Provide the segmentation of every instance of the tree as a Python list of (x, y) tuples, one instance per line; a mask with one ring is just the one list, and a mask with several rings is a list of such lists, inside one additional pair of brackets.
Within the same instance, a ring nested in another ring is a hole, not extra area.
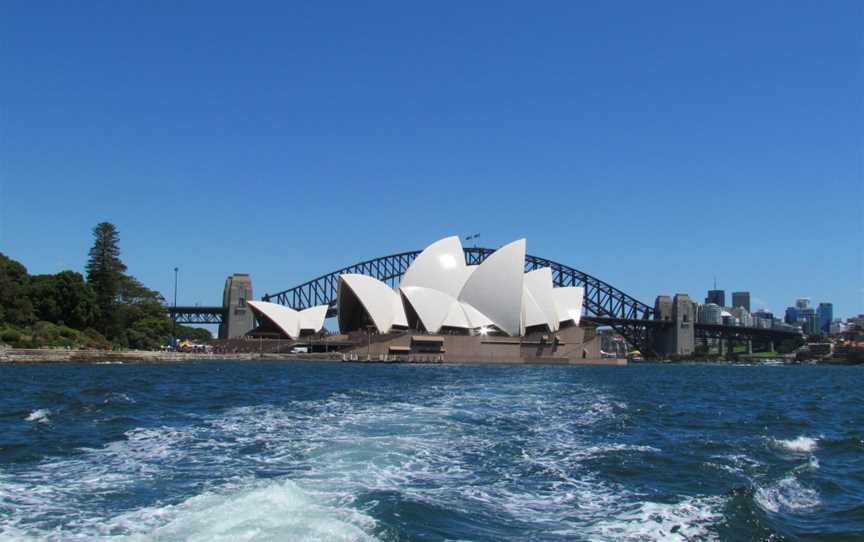
[(124, 277), (126, 267), (120, 259), (119, 235), (115, 226), (107, 222), (101, 222), (93, 230), (94, 244), (89, 253), (89, 257), (86, 267), (88, 284), (93, 290), (99, 314), (97, 328), (110, 339), (121, 331), (116, 320), (118, 298)]
[(27, 291), (30, 278), (25, 267), (18, 262), (0, 253), (0, 324), (6, 323), (15, 326), (23, 326), (32, 323), (35, 319), (32, 303), (27, 295)]
[(29, 295), (38, 319), (45, 321), (66, 325), (74, 329), (83, 330), (95, 323), (98, 316), (95, 294), (92, 289), (84, 280), (81, 274), (71, 271), (64, 271), (54, 275), (39, 275), (31, 277)]
[(120, 345), (131, 348), (146, 349), (156, 348), (165, 341), (170, 333), (171, 323), (164, 305), (164, 300), (160, 294), (146, 287), (139, 281), (133, 277), (124, 274), (120, 283), (116, 316), (117, 329), (111, 338)]

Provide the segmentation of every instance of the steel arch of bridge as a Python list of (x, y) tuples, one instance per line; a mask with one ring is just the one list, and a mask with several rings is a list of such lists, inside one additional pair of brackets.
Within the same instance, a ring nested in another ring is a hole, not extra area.
[[(395, 288), (402, 276), (421, 251), (411, 251), (367, 260), (319, 277), (289, 289), (261, 297), (265, 301), (272, 301), (299, 310), (326, 303), (331, 307), (330, 316), (334, 315), (336, 302), (339, 275), (353, 273), (371, 276)], [(525, 272), (544, 267), (551, 267), (555, 287), (580, 286), (585, 289), (584, 306), (587, 315), (622, 320), (650, 320), (653, 316), (653, 308), (597, 278), (574, 268), (545, 258), (525, 255)], [(619, 326), (612, 324), (614, 328), (625, 336), (631, 344), (640, 346), (645, 344), (646, 339), (644, 329), (637, 326)], [(467, 265), (481, 264), (495, 249), (471, 247), (464, 250)]]

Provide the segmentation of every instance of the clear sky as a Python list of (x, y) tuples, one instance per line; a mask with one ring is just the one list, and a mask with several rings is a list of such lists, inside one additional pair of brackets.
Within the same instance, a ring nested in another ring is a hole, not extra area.
[(780, 313), (800, 295), (834, 303), (837, 316), (864, 312), (864, 247), (862, 165), (864, 114), (864, 3), (859, 1), (769, 2), (142, 2), (4, 2), (0, 13), (0, 251), (23, 262), (33, 274), (83, 269), (93, 226), (102, 220), (116, 223), (129, 272), (170, 299), (174, 266), (180, 267), (180, 304), (219, 304), (224, 278), (232, 272), (251, 272), (257, 298), (370, 257), (419, 248), (446, 235), (481, 233), (480, 245), (495, 246), (527, 236), (529, 253), (564, 262), (597, 276), (650, 304), (659, 293), (687, 292), (701, 301), (716, 277), (721, 289), (752, 291), (755, 305)]

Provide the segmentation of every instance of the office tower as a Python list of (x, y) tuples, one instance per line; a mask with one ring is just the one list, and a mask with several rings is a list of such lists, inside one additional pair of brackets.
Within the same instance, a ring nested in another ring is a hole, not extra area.
[(823, 302), (818, 305), (817, 312), (819, 318), (819, 322), (822, 332), (826, 334), (830, 333), (830, 328), (833, 321), (833, 304), (829, 302)]
[(750, 292), (732, 292), (732, 307), (742, 307), (748, 311), (746, 312), (751, 312), (750, 296)]
[(709, 290), (705, 302), (707, 305), (712, 303), (721, 307), (725, 307), (725, 290)]

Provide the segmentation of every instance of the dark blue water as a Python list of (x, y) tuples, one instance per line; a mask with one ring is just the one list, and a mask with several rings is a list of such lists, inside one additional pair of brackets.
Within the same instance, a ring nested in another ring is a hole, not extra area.
[(206, 363), (160, 365), (0, 365), (0, 539), (283, 540), (864, 540), (864, 367), (766, 367), (697, 365), (602, 367), (363, 366), (350, 364)]

